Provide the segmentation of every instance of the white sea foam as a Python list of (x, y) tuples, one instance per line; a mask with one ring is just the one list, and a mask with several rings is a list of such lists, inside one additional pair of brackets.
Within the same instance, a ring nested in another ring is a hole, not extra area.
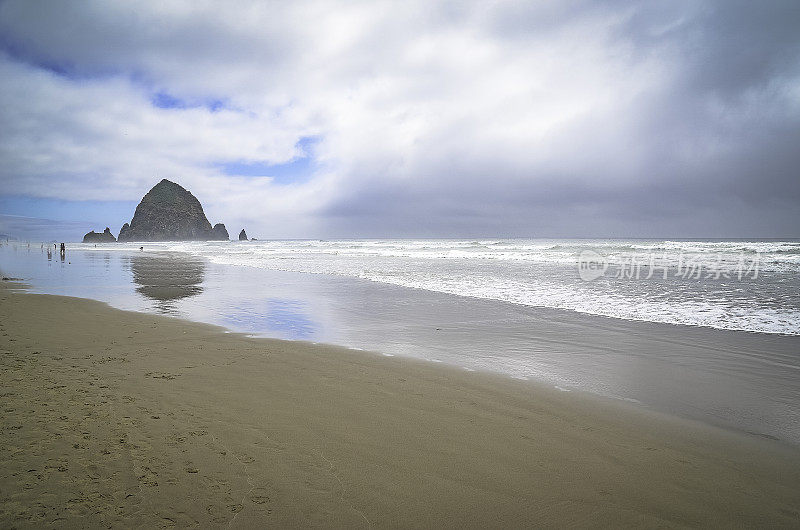
[[(515, 240), (481, 239), (477, 240), (320, 240), (186, 243), (145, 243), (145, 252), (181, 252), (200, 256), (215, 264), (351, 277), (394, 285), (531, 306), (562, 309), (617, 318), (781, 334), (800, 335), (800, 241)], [(577, 273), (578, 256), (587, 249), (601, 254), (612, 267), (623, 267), (625, 263), (638, 263), (669, 271), (669, 278), (663, 279), (659, 273), (648, 279), (620, 279), (607, 275), (593, 282), (582, 282)], [(704, 271), (720, 271), (729, 278), (680, 278), (675, 272), (686, 262)], [(737, 277), (743, 266), (758, 262), (757, 277)], [(139, 243), (97, 247), (102, 251), (139, 249)]]

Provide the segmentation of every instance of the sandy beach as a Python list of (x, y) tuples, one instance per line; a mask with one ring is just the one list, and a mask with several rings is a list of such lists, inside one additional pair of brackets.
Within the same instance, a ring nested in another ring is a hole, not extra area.
[(0, 442), (0, 527), (264, 526), (377, 527), (606, 526), (796, 526), (800, 520), (800, 450), (772, 440), (730, 432), (574, 392), (564, 393), (527, 382), (433, 364), (315, 344), (250, 338), (178, 319), (121, 311), (95, 301), (12, 291), (5, 281), (0, 296), (0, 351), (3, 418)]

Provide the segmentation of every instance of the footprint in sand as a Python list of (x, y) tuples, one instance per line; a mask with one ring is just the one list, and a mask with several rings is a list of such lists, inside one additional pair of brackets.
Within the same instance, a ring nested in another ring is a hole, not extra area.
[(155, 379), (174, 380), (182, 374), (174, 374), (159, 372), (149, 372), (145, 374), (146, 377), (150, 377)]
[(263, 488), (254, 488), (250, 494), (250, 499), (254, 504), (261, 505), (265, 504), (269, 502), (270, 498), (267, 494), (267, 490)]
[(206, 509), (207, 513), (211, 516), (212, 521), (216, 523), (223, 523), (229, 521), (230, 517), (228, 512), (227, 512), (222, 508), (216, 505), (209, 505)]
[(239, 454), (234, 453), (234, 456), (243, 464), (247, 464), (251, 463), (255, 461), (255, 458), (254, 458), (249, 455), (243, 453), (239, 453)]

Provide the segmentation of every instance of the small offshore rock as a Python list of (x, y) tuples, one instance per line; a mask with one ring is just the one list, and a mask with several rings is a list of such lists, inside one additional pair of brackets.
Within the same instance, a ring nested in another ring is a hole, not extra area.
[(91, 231), (85, 235), (83, 239), (83, 243), (92, 243), (115, 242), (117, 241), (107, 226), (102, 233), (98, 233)]

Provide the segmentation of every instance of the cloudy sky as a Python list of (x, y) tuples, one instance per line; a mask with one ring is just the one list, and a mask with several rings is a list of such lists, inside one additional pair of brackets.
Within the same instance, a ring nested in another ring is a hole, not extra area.
[(135, 1), (52, 2), (0, 0), (0, 229), (41, 239), (58, 230), (61, 238), (79, 239), (89, 228), (119, 230), (145, 192), (163, 177), (179, 182), (201, 199), (210, 221), (261, 238), (298, 237), (800, 237), (800, 3), (793, 1), (531, 1), (271, 2)]

